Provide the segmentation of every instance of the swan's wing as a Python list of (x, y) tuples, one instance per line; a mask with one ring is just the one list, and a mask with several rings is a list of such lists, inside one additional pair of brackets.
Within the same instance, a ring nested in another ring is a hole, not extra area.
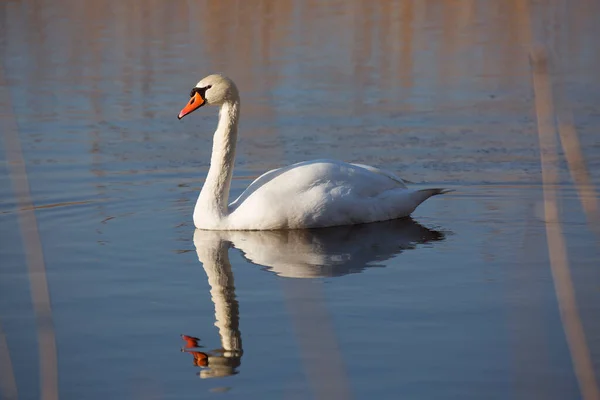
[(355, 163), (352, 163), (352, 165), (362, 168), (374, 173), (389, 177), (391, 179), (399, 183), (401, 187), (406, 188), (406, 181), (389, 171), (381, 169), (367, 165)]
[(425, 191), (407, 189), (403, 181), (393, 174), (376, 168), (330, 160), (316, 160), (299, 163), (267, 172), (254, 181), (229, 207), (229, 213), (226, 229), (236, 230), (259, 229), (289, 229), (346, 225), (387, 220), (407, 216), (423, 201), (430, 196), (443, 192), (437, 189)]
[[(343, 181), (351, 177), (347, 175), (334, 174), (335, 170), (341, 167), (343, 170), (360, 168), (365, 171), (355, 176), (352, 183), (356, 189), (367, 189), (376, 193), (393, 187), (398, 188), (406, 188), (404, 181), (393, 173), (377, 168), (361, 164), (353, 164), (332, 160), (319, 160), (305, 161), (280, 168), (271, 170), (263, 174), (253, 181), (243, 193), (229, 205), (231, 213), (249, 197), (258, 190), (266, 187), (272, 181), (284, 174), (288, 185), (292, 182), (294, 182), (291, 186), (301, 191), (306, 188), (310, 188), (316, 182), (324, 180)], [(382, 179), (382, 177), (389, 178), (392, 182)], [(276, 189), (281, 191), (281, 185)], [(370, 173), (376, 175), (372, 175), (369, 180)], [(324, 168), (322, 167), (333, 167), (335, 168)], [(300, 174), (297, 173), (302, 170)]]
[[(334, 160), (314, 160), (299, 163), (270, 171), (260, 176), (234, 201), (229, 206), (232, 224), (235, 223), (235, 229), (245, 226), (255, 225), (255, 220), (259, 220), (261, 225), (275, 226), (301, 224), (300, 220), (315, 218), (324, 213), (337, 214), (336, 218), (344, 218), (345, 214), (355, 215), (354, 208), (368, 208), (358, 213), (370, 213), (376, 198), (391, 190), (406, 190), (403, 182), (393, 175), (372, 167), (368, 168)], [(280, 222), (287, 220), (292, 222)]]
[(261, 175), (251, 183), (241, 195), (229, 205), (230, 209), (233, 210), (247, 198), (258, 189), (265, 184), (281, 174), (281, 173), (285, 172), (286, 168), (278, 168), (266, 172)]

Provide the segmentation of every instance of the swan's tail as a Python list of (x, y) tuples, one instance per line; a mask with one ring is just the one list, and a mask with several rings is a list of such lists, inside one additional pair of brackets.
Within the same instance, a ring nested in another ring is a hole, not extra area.
[(414, 197), (417, 202), (417, 206), (429, 198), (436, 195), (444, 194), (455, 191), (451, 189), (435, 188), (427, 188), (429, 189), (424, 189), (418, 190), (414, 193)]
[(436, 188), (432, 188), (428, 189), (422, 189), (417, 191), (425, 194), (427, 196), (424, 198), (428, 198), (432, 196), (449, 193), (454, 191), (453, 189)]

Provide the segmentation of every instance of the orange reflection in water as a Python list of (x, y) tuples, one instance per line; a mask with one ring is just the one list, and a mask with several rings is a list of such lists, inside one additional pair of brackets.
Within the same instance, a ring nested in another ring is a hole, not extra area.
[(227, 351), (223, 349), (216, 349), (209, 352), (204, 352), (197, 350), (203, 346), (199, 345), (199, 338), (182, 334), (181, 337), (186, 344), (181, 348), (181, 352), (193, 355), (193, 366), (205, 368), (197, 374), (202, 378), (223, 377), (237, 374), (236, 368), (241, 364), (241, 351)]
[(185, 342), (184, 348), (181, 349), (181, 351), (192, 355), (193, 357), (193, 365), (200, 367), (208, 367), (208, 353), (202, 352), (195, 350), (190, 350), (192, 349), (202, 347), (197, 343), (201, 340), (195, 337), (182, 334), (181, 337)]

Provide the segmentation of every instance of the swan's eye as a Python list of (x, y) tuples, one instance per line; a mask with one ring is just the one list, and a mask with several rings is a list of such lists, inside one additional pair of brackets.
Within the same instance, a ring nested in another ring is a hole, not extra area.
[(197, 87), (192, 88), (192, 89), (190, 93), (190, 97), (193, 97), (197, 92), (204, 100), (206, 90), (210, 89), (212, 86), (213, 85), (208, 85), (206, 86), (201, 88)]

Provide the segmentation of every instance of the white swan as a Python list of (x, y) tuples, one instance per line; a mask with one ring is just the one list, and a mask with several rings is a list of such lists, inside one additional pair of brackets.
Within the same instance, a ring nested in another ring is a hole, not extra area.
[(269, 171), (259, 177), (232, 203), (228, 205), (228, 200), (234, 164), (240, 106), (240, 99), (236, 86), (229, 78), (215, 74), (203, 79), (192, 89), (189, 102), (178, 115), (179, 120), (205, 104), (220, 106), (218, 126), (213, 137), (213, 147), (209, 172), (196, 204), (193, 217), (195, 228), (209, 230), (264, 230), (309, 228), (359, 224), (400, 218), (410, 215), (419, 204), (434, 195), (445, 193), (444, 189), (435, 188), (418, 190), (408, 189), (402, 179), (389, 172), (369, 166), (330, 160), (320, 160), (308, 161)]

